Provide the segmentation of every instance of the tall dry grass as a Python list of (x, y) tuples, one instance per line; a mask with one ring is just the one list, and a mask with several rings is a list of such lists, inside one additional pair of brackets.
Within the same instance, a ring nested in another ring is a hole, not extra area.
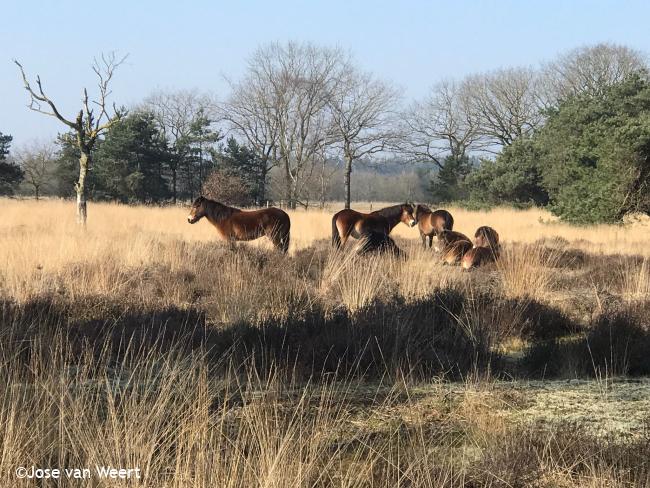
[[(515, 337), (523, 347), (537, 340), (555, 354), (560, 346), (548, 342), (573, 336), (571, 326), (590, 327), (583, 311), (592, 308), (602, 311), (596, 332), (589, 335), (589, 351), (571, 344), (563, 354), (576, 354), (574, 363), (562, 356), (563, 364), (608, 364), (613, 342), (623, 352), (626, 371), (649, 371), (643, 352), (650, 339), (644, 328), (648, 288), (648, 228), (641, 226), (579, 228), (557, 223), (542, 210), (471, 212), (452, 208), (458, 231), (471, 235), (480, 224), (496, 227), (505, 246), (501, 262), (468, 273), (439, 263), (434, 252), (421, 247), (416, 230), (400, 224), (394, 231), (399, 246), (407, 252), (406, 260), (387, 256), (359, 257), (349, 250), (333, 252), (329, 245), (331, 210), (293, 211), (290, 256), (275, 253), (264, 239), (229, 249), (216, 241), (213, 229), (205, 222), (186, 224), (186, 209), (92, 204), (86, 231), (77, 228), (71, 202), (0, 200), (0, 383), (6, 385), (0, 392), (0, 485), (34, 486), (13, 476), (16, 466), (63, 467), (106, 465), (142, 468), (144, 478), (131, 481), (131, 486), (163, 487), (224, 486), (380, 486), (630, 486), (648, 481), (646, 438), (628, 444), (599, 439), (577, 427), (563, 428), (507, 423), (482, 396), (490, 374), (512, 374), (499, 355)], [(448, 385), (439, 378), (469, 375), (482, 380)], [(529, 353), (545, 372), (557, 357)], [(627, 302), (629, 315), (608, 321), (607, 307), (618, 310)], [(627, 319), (633, 324), (620, 335), (613, 327)], [(578, 297), (569, 303), (555, 299), (566, 294)], [(421, 402), (423, 383), (431, 395)]]
[[(75, 297), (86, 293), (105, 294), (136, 293), (142, 288), (141, 278), (133, 271), (144, 268), (164, 268), (174, 278), (177, 273), (202, 267), (206, 263), (196, 262), (195, 245), (209, 246), (216, 253), (227, 252), (215, 240), (215, 232), (206, 221), (190, 226), (186, 221), (186, 208), (133, 207), (113, 204), (91, 204), (88, 227), (85, 233), (75, 225), (72, 204), (64, 201), (21, 201), (2, 199), (0, 203), (0, 293), (18, 300), (28, 300), (40, 294), (61, 291)], [(488, 224), (498, 229), (506, 248), (504, 273), (506, 288), (516, 295), (524, 288), (535, 289), (535, 284), (526, 281), (547, 279), (548, 257), (539, 258), (534, 246), (524, 246), (510, 252), (509, 245), (515, 243), (533, 244), (541, 239), (562, 238), (573, 248), (596, 253), (650, 256), (650, 226), (601, 226), (585, 228), (556, 223), (546, 211), (534, 209), (522, 211), (504, 208), (480, 213), (451, 208), (459, 231), (471, 235), (478, 226)], [(409, 258), (404, 265), (381, 264), (406, 296), (420, 296), (424, 291), (458, 282), (460, 274), (437, 266), (430, 253), (419, 248), (417, 230), (399, 224), (393, 233), (408, 247)], [(331, 211), (290, 211), (292, 226), (290, 255), (295, 255), (329, 239)], [(254, 276), (235, 259), (221, 274), (225, 277), (234, 274), (249, 278), (239, 283), (221, 281), (218, 285), (228, 294), (240, 294)], [(382, 278), (362, 279), (360, 274), (346, 275), (347, 281), (359, 276), (359, 283), (350, 289), (346, 282), (339, 283), (342, 293), (360, 295), (352, 301), (363, 302), (372, 297), (360, 290), (361, 286), (377, 289)], [(175, 293), (174, 286), (170, 283), (168, 303), (182, 302), (187, 299)], [(239, 246), (270, 249), (266, 238)], [(233, 314), (247, 315), (245, 310)]]
[[(614, 439), (598, 437), (576, 426), (550, 427), (503, 418), (512, 400), (491, 392), (491, 383), (469, 381), (451, 386), (436, 381), (425, 390), (404, 380), (370, 386), (353, 379), (312, 383), (297, 382), (277, 371), (261, 377), (254, 368), (230, 369), (225, 375), (213, 375), (201, 351), (189, 357), (174, 348), (165, 353), (133, 350), (116, 366), (107, 351), (82, 351), (80, 360), (70, 368), (65, 337), (55, 334), (24, 364), (5, 354), (0, 360), (0, 378), (7, 386), (0, 396), (0, 484), (18, 488), (39, 485), (39, 481), (18, 479), (14, 474), (18, 466), (91, 468), (93, 479), (81, 481), (63, 479), (58, 485), (161, 487), (351, 487), (440, 487), (517, 486), (536, 487), (643, 486), (650, 478), (645, 460), (650, 453), (646, 437), (623, 443)], [(126, 481), (97, 479), (93, 466), (108, 466), (140, 469), (140, 476)]]

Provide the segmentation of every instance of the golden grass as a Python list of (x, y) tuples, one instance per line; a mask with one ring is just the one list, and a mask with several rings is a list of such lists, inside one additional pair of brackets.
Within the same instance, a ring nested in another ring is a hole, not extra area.
[[(91, 293), (106, 296), (141, 293), (143, 286), (137, 270), (154, 267), (166, 269), (169, 275), (200, 269), (204, 258), (186, 246), (196, 244), (208, 245), (211, 253), (226, 252), (225, 246), (217, 241), (214, 229), (205, 220), (191, 226), (186, 220), (187, 209), (181, 206), (167, 208), (95, 203), (90, 206), (88, 226), (84, 232), (75, 222), (73, 202), (57, 200), (37, 201), (0, 199), (0, 293), (22, 301), (44, 294), (60, 292), (72, 299)], [(473, 212), (452, 208), (457, 230), (472, 236), (477, 227), (487, 224), (496, 228), (504, 244), (504, 254), (498, 269), (505, 296), (515, 297), (532, 294), (541, 298), (552, 285), (556, 275), (552, 269), (561, 264), (561, 253), (548, 253), (539, 241), (562, 238), (567, 248), (578, 249), (594, 254), (613, 254), (650, 256), (650, 227), (644, 225), (579, 227), (558, 223), (548, 212), (539, 209), (519, 210), (501, 208), (489, 211)], [(390, 286), (407, 299), (417, 299), (438, 288), (464, 287), (469, 279), (455, 267), (441, 267), (430, 251), (421, 248), (417, 230), (400, 224), (392, 232), (409, 255), (406, 261), (381, 257), (362, 260), (363, 264), (350, 253), (342, 261), (332, 255), (327, 258), (319, 292), (336, 293), (342, 304), (351, 309), (362, 307)], [(250, 265), (235, 254), (222, 270), (215, 270), (215, 284), (222, 292), (214, 304), (218, 320), (233, 321), (250, 318), (259, 304), (252, 301), (246, 303), (226, 299), (245, 294), (251, 283), (262, 279)], [(331, 216), (336, 206), (327, 210), (289, 211), (292, 220), (290, 256), (314, 246), (328, 247), (331, 233)], [(647, 297), (649, 287), (648, 266), (645, 261), (643, 267), (631, 266), (624, 269), (622, 293), (631, 298)], [(308, 299), (301, 283), (295, 282), (269, 293), (267, 304), (280, 311), (283, 302)], [(161, 299), (166, 304), (183, 304), (189, 301), (170, 279), (169, 288)], [(272, 249), (267, 239), (260, 239), (238, 245)], [(369, 205), (359, 204), (359, 208), (369, 210)], [(373, 204), (373, 209), (389, 204)]]
[[(422, 387), (397, 379), (390, 385), (364, 384), (360, 378), (313, 382), (283, 376), (286, 372), (261, 373), (252, 365), (233, 365), (227, 373), (215, 373), (200, 347), (187, 354), (178, 343), (162, 349), (133, 346), (117, 362), (109, 345), (87, 344), (72, 353), (65, 331), (42, 330), (38, 317), (34, 323), (5, 323), (0, 338), (0, 402), (0, 485), (5, 486), (34, 486), (16, 479), (12, 471), (23, 465), (44, 467), (109, 465), (142, 468), (145, 478), (131, 481), (130, 486), (158, 487), (443, 486), (630, 486), (650, 480), (645, 463), (648, 441), (629, 446), (598, 441), (581, 431), (519, 421), (526, 402), (509, 391), (494, 393), (489, 382), (446, 385), (433, 377)], [(214, 324), (253, 323), (307, 312), (318, 301), (326, 311), (343, 306), (356, 321), (374, 300), (397, 294), (399, 311), (438, 290), (451, 288), (467, 298), (460, 309), (450, 313), (464, 335), (476, 341), (488, 340), (497, 348), (528, 318), (522, 316), (528, 299), (548, 299), (565, 274), (563, 253), (539, 240), (559, 237), (566, 240), (565, 247), (597, 254), (625, 255), (625, 266), (615, 272), (619, 288), (611, 291), (631, 301), (646, 300), (650, 291), (648, 239), (650, 228), (639, 226), (575, 227), (556, 223), (546, 211), (501, 209), (480, 213), (451, 208), (458, 230), (471, 236), (480, 224), (496, 227), (504, 244), (504, 255), (498, 265), (472, 273), (438, 263), (434, 253), (421, 247), (417, 230), (399, 224), (394, 235), (409, 257), (404, 260), (386, 256), (359, 257), (349, 250), (336, 253), (329, 248), (331, 210), (291, 211), (292, 227), (290, 257), (254, 249), (271, 247), (264, 239), (245, 244), (235, 253), (215, 241), (215, 232), (208, 223), (187, 224), (185, 207), (132, 207), (110, 204), (91, 204), (87, 230), (77, 228), (71, 202), (0, 200), (0, 297), (23, 305), (38, 297), (63, 298), (64, 305), (116, 299), (121, 305), (157, 311), (166, 306), (201, 309)], [(491, 300), (522, 298), (513, 308), (490, 308)], [(24, 329), (36, 330), (35, 339), (21, 340)], [(423, 322), (423, 330), (442, 324)], [(491, 287), (487, 299), (483, 287)], [(589, 285), (589, 276), (579, 278)]]
[(554, 269), (560, 265), (563, 257), (561, 251), (557, 249), (547, 250), (537, 244), (525, 244), (517, 249), (506, 248), (498, 260), (497, 265), (501, 278), (504, 294), (509, 297), (542, 297), (552, 287), (557, 274)]
[(627, 261), (620, 271), (622, 278), (622, 294), (626, 300), (630, 301), (641, 300), (646, 300), (650, 298), (650, 258), (644, 257), (640, 266)]

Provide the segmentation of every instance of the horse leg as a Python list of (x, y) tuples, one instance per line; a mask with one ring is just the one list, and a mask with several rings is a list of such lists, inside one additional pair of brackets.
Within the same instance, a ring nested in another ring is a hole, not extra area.
[(351, 231), (351, 227), (349, 226), (341, 226), (338, 222), (336, 226), (338, 231), (340, 245), (336, 248), (339, 248), (344, 247), (347, 241)]
[(274, 229), (272, 240), (273, 243), (276, 248), (286, 254), (288, 251), (290, 240), (290, 233), (288, 229)]
[(288, 251), (290, 239), (290, 228), (287, 224), (286, 226), (280, 223), (277, 223), (271, 226), (262, 227), (259, 232), (260, 236), (264, 235), (271, 241), (275, 248), (285, 253)]
[(279, 248), (282, 252), (286, 254), (288, 252), (290, 241), (290, 232), (288, 229), (282, 233), (280, 237), (279, 244)]
[(427, 246), (427, 236), (421, 231), (420, 230), (420, 235), (423, 246), (425, 249)]

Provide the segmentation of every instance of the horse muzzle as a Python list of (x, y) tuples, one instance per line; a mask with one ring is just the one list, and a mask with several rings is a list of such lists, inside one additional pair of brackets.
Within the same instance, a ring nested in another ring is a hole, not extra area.
[(194, 218), (195, 217), (188, 216), (187, 219), (188, 223), (192, 224), (196, 223), (198, 219)]
[(414, 227), (417, 223), (417, 221), (415, 220), (411, 220), (409, 224), (410, 224), (411, 227)]

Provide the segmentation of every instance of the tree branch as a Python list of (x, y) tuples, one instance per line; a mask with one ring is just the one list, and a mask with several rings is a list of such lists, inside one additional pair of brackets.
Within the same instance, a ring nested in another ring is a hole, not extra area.
[[(30, 103), (28, 106), (31, 110), (55, 117), (74, 130), (79, 130), (82, 128), (65, 118), (61, 115), (54, 103), (44, 92), (39, 75), (36, 79), (36, 83), (38, 88), (38, 94), (33, 90), (28, 80), (23, 67), (16, 59), (14, 62), (20, 69), (25, 89), (26, 89), (30, 96)], [(51, 112), (46, 111), (41, 109), (39, 102), (48, 104), (51, 108)]]

